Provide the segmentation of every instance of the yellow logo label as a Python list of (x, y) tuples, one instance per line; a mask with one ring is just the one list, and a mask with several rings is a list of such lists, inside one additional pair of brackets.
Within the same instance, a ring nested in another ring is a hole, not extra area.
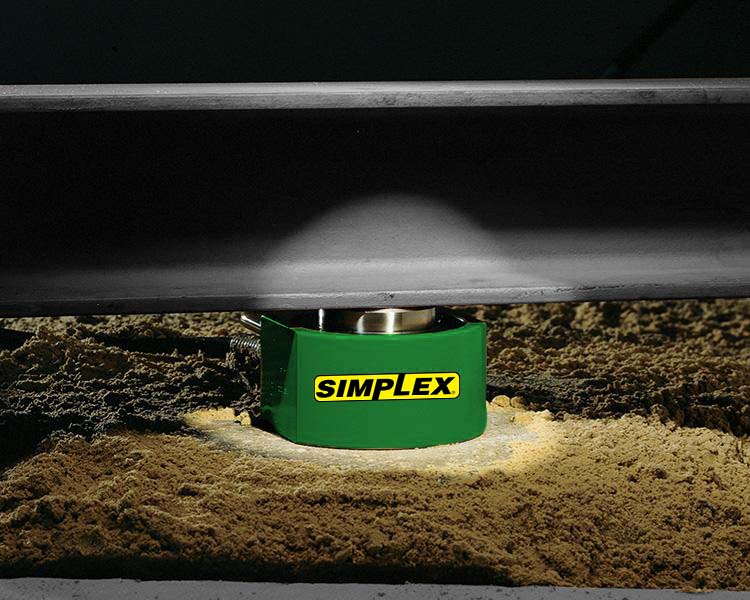
[(316, 377), (314, 383), (314, 393), (316, 401), (398, 400), (457, 398), (460, 392), (460, 380), (458, 372), (448, 373), (411, 373), (344, 375), (324, 375)]

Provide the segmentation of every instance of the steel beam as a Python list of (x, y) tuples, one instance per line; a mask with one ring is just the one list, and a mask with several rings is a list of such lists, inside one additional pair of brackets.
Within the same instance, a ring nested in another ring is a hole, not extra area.
[[(411, 230), (389, 224), (388, 235), (398, 239), (387, 256), (377, 257), (364, 239), (365, 248), (350, 247), (347, 257), (315, 252), (326, 235), (308, 237), (288, 248), (267, 239), (249, 245), (238, 241), (206, 250), (206, 258), (172, 264), (140, 264), (107, 266), (100, 268), (40, 268), (17, 272), (4, 271), (0, 291), (0, 315), (28, 315), (256, 309), (305, 309), (371, 306), (375, 307), (622, 299), (750, 296), (750, 235), (737, 229), (711, 230), (651, 230), (592, 232), (583, 230), (555, 233), (548, 230), (496, 232), (498, 243), (477, 247), (475, 253), (455, 239), (445, 245), (431, 244)], [(448, 229), (432, 227), (424, 231), (430, 236), (475, 235), (481, 230), (461, 227)], [(352, 226), (350, 221), (329, 223), (333, 233)]]
[(331, 110), (354, 109), (536, 107), (557, 106), (611, 106), (697, 104), (745, 104), (750, 102), (750, 78), (717, 79), (577, 80), (542, 81), (390, 82), (268, 83), (132, 84), (0, 85), (0, 111), (141, 111), (164, 110)]
[[(643, 82), (466, 84), (465, 89), (490, 90), (486, 95), (460, 95), (455, 84), (419, 84), (430, 93), (410, 96), (410, 84), (382, 84), (237, 86), (264, 93), (226, 94), (226, 86), (202, 87), (216, 93), (179, 96), (172, 85), (162, 106), (158, 87), (112, 88), (151, 90), (131, 105), (113, 92), (96, 98), (89, 91), (40, 95), (34, 86), (5, 95), (0, 113), (0, 194), (0, 315), (428, 305), (631, 298), (750, 296), (750, 169), (750, 105), (745, 81), (651, 82), (648, 94)], [(605, 90), (620, 89), (617, 102), (642, 102), (648, 105), (580, 106), (605, 99)], [(690, 104), (649, 105), (667, 89)], [(119, 110), (129, 106), (176, 109), (160, 112)], [(245, 107), (249, 110), (185, 110), (191, 107)], [(372, 110), (372, 106), (405, 108), (401, 110)]]

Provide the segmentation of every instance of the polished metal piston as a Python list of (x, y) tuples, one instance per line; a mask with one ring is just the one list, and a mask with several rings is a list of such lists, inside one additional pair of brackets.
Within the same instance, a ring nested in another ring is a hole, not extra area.
[(365, 334), (405, 334), (429, 331), (437, 326), (438, 320), (437, 308), (432, 307), (426, 308), (400, 308), (319, 310), (318, 319), (320, 330), (325, 331)]

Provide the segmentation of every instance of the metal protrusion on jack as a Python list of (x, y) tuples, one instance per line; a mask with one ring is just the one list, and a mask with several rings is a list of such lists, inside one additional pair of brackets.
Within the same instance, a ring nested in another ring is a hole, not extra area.
[(240, 316), (240, 320), (243, 325), (250, 330), (259, 335), (261, 331), (261, 323), (259, 320), (252, 318), (248, 313), (242, 313)]

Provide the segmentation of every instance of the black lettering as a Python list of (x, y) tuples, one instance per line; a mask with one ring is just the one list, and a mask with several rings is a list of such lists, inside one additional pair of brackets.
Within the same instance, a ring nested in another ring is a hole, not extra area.
[(413, 395), (429, 395), (429, 389), (428, 389), (431, 378), (426, 378), (416, 378), (414, 384)]
[(315, 395), (319, 398), (327, 398), (331, 397), (334, 393), (335, 380), (326, 379), (319, 382), (318, 385), (318, 391)]
[(361, 380), (353, 379), (349, 381), (348, 397), (356, 397), (369, 396), (372, 391), (372, 387), (373, 383), (372, 379)]
[(346, 380), (343, 379), (339, 381), (338, 387), (336, 395), (337, 397), (341, 398), (345, 397), (346, 384)]
[(380, 394), (382, 392), (390, 389), (394, 387), (394, 383), (393, 380), (387, 379), (376, 379), (372, 399), (373, 400), (379, 400)]
[(394, 392), (393, 391), (394, 396), (409, 396), (409, 391), (403, 390), (403, 385), (405, 377), (405, 373), (400, 373), (397, 377), (396, 384)]
[(440, 393), (444, 393), (450, 396), (451, 392), (448, 386), (453, 379), (455, 379), (455, 376), (448, 377), (436, 377), (435, 380), (437, 386), (431, 395), (436, 395)]

